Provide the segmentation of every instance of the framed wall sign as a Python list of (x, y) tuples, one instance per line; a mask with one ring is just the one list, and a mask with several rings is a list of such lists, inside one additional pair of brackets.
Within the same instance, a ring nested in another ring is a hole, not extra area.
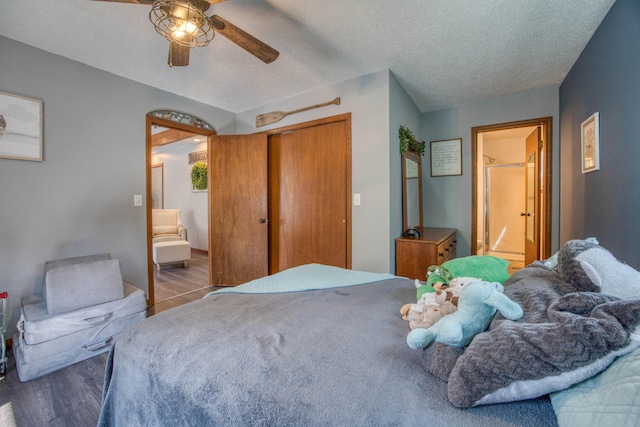
[(598, 170), (599, 170), (599, 113), (597, 112), (581, 123), (581, 154), (582, 174)]
[(462, 175), (462, 166), (461, 143), (462, 139), (458, 138), (458, 139), (431, 141), (430, 146), (431, 168), (431, 177)]
[(8, 93), (0, 92), (0, 158), (39, 161), (43, 161), (42, 138), (42, 101)]
[(207, 162), (207, 150), (203, 150), (205, 151), (193, 152), (188, 154), (188, 162), (191, 166), (191, 164), (195, 164), (196, 162), (201, 161)]

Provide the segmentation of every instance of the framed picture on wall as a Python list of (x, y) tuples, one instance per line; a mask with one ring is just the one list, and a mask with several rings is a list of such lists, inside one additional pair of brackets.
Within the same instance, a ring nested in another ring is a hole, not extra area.
[(462, 175), (462, 169), (461, 138), (456, 139), (435, 141), (431, 141), (430, 146), (431, 168), (431, 177), (444, 176), (449, 176)]
[(208, 167), (207, 162), (202, 161), (198, 161), (192, 165), (190, 175), (191, 179), (192, 191), (195, 192), (207, 192), (208, 180)]
[(0, 92), (0, 158), (37, 161), (43, 161), (42, 138), (43, 131), (42, 124), (42, 101), (8, 93)]
[(582, 173), (586, 173), (599, 170), (599, 113), (597, 112), (581, 123), (581, 153)]
[(190, 174), (193, 192), (206, 192), (207, 190), (208, 179), (207, 150), (189, 153), (189, 165), (192, 165)]

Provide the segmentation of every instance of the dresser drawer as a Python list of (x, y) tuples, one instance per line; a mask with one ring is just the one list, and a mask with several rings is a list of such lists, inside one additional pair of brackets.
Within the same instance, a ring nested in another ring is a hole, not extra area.
[(447, 241), (446, 241), (436, 246), (438, 247), (436, 248), (437, 256), (437, 260), (436, 265), (440, 265), (445, 262), (448, 258), (448, 245)]
[(447, 260), (455, 258), (456, 252), (456, 236), (451, 236), (441, 243), (437, 245), (437, 264), (439, 265), (447, 261)]
[(454, 236), (450, 236), (445, 243), (446, 247), (444, 249), (446, 257), (446, 261), (447, 260), (455, 258), (456, 252), (456, 237)]
[(410, 238), (404, 237), (396, 239), (396, 275), (413, 279), (426, 280), (427, 268), (433, 265), (440, 265), (446, 261), (456, 256), (456, 229), (422, 228), (421, 235), (417, 238)]

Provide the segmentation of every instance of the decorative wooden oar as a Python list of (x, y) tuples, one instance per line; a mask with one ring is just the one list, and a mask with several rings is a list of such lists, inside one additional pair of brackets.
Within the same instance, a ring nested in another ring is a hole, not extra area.
[(287, 112), (277, 111), (263, 114), (256, 117), (256, 127), (260, 127), (271, 124), (275, 123), (281, 120), (286, 116), (297, 113), (333, 104), (340, 105), (340, 97), (334, 98), (334, 100), (327, 102), (307, 107)]

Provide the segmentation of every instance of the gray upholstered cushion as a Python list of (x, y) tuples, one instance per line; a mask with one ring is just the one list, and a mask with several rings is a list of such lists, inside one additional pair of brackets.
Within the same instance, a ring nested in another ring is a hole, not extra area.
[(56, 314), (91, 306), (122, 298), (124, 297), (124, 289), (119, 260), (102, 260), (67, 264), (45, 267), (44, 292), (48, 314)]
[(44, 280), (42, 292), (44, 301), (47, 299), (46, 290), (47, 292), (46, 280), (47, 272), (52, 269), (58, 267), (87, 262), (97, 261), (104, 260), (111, 260), (111, 253), (102, 253), (100, 254), (96, 254), (81, 256), (59, 259), (46, 261), (44, 265), (44, 272), (43, 274)]

